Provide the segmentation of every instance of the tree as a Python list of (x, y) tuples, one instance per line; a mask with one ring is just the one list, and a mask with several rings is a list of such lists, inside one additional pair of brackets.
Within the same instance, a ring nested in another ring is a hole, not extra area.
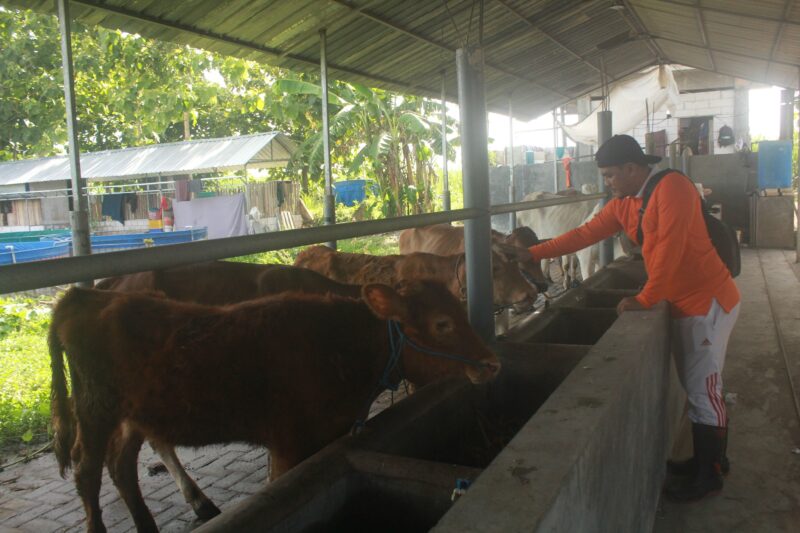
[[(289, 134), (301, 147), (288, 168), (276, 172), (306, 181), (322, 179), (321, 89), (315, 76), (287, 72), (276, 67), (96, 27), (74, 24), (72, 38), (79, 142), (83, 152), (181, 140), (187, 137), (207, 138), (276, 130)], [(436, 177), (430, 162), (436, 153), (441, 153), (439, 105), (418, 97), (400, 95), (334, 80), (329, 95), (331, 118), (331, 158), (336, 176), (374, 178), (380, 186), (386, 215), (398, 215), (432, 209)], [(0, 79), (0, 160), (46, 156), (65, 152), (66, 136), (59, 35), (56, 17), (0, 8), (0, 60), (10, 71)]]
[[(414, 212), (429, 211), (433, 207), (435, 176), (430, 162), (437, 149), (441, 152), (440, 124), (436, 122), (441, 106), (418, 97), (402, 96), (378, 89), (371, 89), (361, 85), (338, 82), (329, 91), (329, 104), (331, 108), (331, 139), (335, 139), (334, 152), (342, 174), (352, 177), (374, 177), (378, 182), (384, 197), (387, 215), (393, 216)], [(321, 98), (321, 86), (299, 79), (282, 79), (275, 84), (276, 89), (283, 92), (286, 98), (308, 95)], [(322, 163), (322, 132), (318, 131), (302, 144), (302, 152), (312, 167)]]

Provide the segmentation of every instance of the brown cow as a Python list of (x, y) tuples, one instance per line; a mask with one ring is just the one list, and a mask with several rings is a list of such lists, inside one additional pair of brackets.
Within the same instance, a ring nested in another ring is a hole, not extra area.
[(198, 264), (144, 272), (101, 280), (94, 286), (99, 289), (132, 292), (149, 290), (161, 291), (172, 299), (215, 305), (229, 304), (287, 291), (295, 291), (319, 294), (329, 293), (356, 298), (360, 297), (361, 289), (360, 285), (348, 285), (336, 282), (313, 271), (285, 265), (270, 265), (220, 261), (213, 261)]
[[(180, 302), (151, 295), (75, 288), (69, 290), (54, 308), (48, 339), (52, 371), (52, 419), (55, 435), (55, 452), (62, 474), (74, 463), (76, 486), (85, 507), (88, 531), (105, 531), (98, 499), (104, 461), (140, 532), (158, 530), (138, 488), (137, 457), (143, 439), (174, 445), (198, 446), (241, 440), (270, 448), (272, 480), (350, 429), (354, 421), (365, 418), (371, 402), (383, 387), (397, 385), (401, 368), (408, 380), (419, 386), (450, 375), (466, 375), (474, 384), (492, 379), (500, 369), (499, 360), (472, 331), (460, 303), (440, 284), (415, 281), (396, 290), (374, 283), (363, 287), (363, 301), (340, 297), (289, 293), (222, 307)], [(63, 353), (68, 361), (73, 395), (68, 398)], [(396, 346), (401, 352), (391, 355), (390, 346)]]
[[(447, 255), (464, 253), (464, 227), (447, 224), (439, 224), (424, 227), (412, 228), (402, 231), (399, 236), (399, 249), (402, 254), (410, 254), (416, 252), (425, 252), (440, 255)], [(528, 248), (540, 242), (534, 231), (527, 227), (517, 228), (508, 235), (492, 230), (492, 241), (495, 245), (500, 244), (509, 245), (521, 248)], [(538, 263), (532, 262), (516, 264), (525, 279), (534, 284), (541, 293), (548, 289), (545, 277)]]
[[(362, 284), (375, 282), (392, 285), (403, 280), (427, 279), (443, 283), (455, 295), (462, 298), (466, 295), (466, 267), (463, 253), (446, 256), (420, 252), (406, 255), (395, 255), (377, 256), (362, 254), (336, 252), (325, 246), (313, 246), (302, 251), (295, 260), (295, 265), (316, 271), (325, 276), (342, 283)], [(510, 261), (503, 255), (493, 251), (492, 271), (494, 291), (494, 305), (499, 306), (513, 305), (518, 308), (527, 308), (534, 302), (538, 294), (537, 289), (525, 280), (514, 262)]]
[[(289, 291), (317, 294), (330, 293), (346, 297), (361, 298), (361, 286), (341, 284), (310, 270), (286, 265), (269, 265), (219, 261), (145, 272), (102, 280), (95, 285), (98, 289), (128, 292), (158, 291), (173, 299), (211, 305), (221, 305), (237, 303), (263, 296)], [(160, 442), (151, 442), (151, 446), (158, 454), (177, 485), (185, 500), (200, 518), (207, 519), (220, 514), (220, 510), (203, 492), (185, 470), (177, 455), (173, 446)]]

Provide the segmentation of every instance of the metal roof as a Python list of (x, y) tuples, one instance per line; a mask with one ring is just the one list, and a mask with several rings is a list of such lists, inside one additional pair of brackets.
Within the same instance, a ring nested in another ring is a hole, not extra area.
[[(213, 139), (204, 139), (87, 153), (82, 153), (80, 158), (82, 178), (91, 181), (121, 180), (147, 177), (241, 170), (247, 168), (266, 168), (286, 165), (295, 148), (294, 142), (282, 133), (272, 132)], [(54, 157), (23, 160), (0, 163), (0, 186), (16, 185), (61, 180), (70, 180), (70, 165), (67, 155)]]
[[(441, 93), (441, 71), (445, 68), (448, 99), (457, 100), (454, 53), (468, 38), (474, 45), (482, 32), (486, 63), (486, 97), (490, 109), (506, 113), (510, 96), (517, 118), (529, 119), (599, 87), (601, 63), (612, 81), (655, 63), (676, 63), (760, 82), (797, 88), (800, 63), (800, 0), (485, 0), (483, 31), (479, 32), (480, 0), (186, 0), (166, 2), (159, 0), (71, 0), (73, 17), (83, 22), (260, 61), (293, 70), (319, 72), (319, 30), (327, 27), (329, 76), (373, 86), (436, 97)], [(0, 0), (0, 4), (54, 13), (53, 0)]]

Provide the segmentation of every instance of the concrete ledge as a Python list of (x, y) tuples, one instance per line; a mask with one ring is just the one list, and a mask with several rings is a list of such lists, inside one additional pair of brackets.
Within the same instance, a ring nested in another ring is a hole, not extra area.
[(667, 305), (663, 302), (653, 311), (627, 313), (621, 316), (508, 445), (484, 471), (470, 489), (441, 520), (433, 532), (467, 531), (496, 532), (527, 531), (648, 531), (652, 528), (669, 446), (683, 404), (675, 398), (679, 391), (675, 384), (669, 348), (669, 320)]

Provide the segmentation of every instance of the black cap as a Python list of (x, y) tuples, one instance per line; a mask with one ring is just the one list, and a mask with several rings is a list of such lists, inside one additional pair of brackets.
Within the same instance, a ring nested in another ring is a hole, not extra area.
[(646, 155), (637, 141), (632, 137), (628, 135), (614, 135), (600, 147), (596, 153), (595, 157), (598, 167), (620, 166), (626, 163), (635, 163), (643, 165), (648, 165), (658, 163), (663, 159), (660, 156)]

